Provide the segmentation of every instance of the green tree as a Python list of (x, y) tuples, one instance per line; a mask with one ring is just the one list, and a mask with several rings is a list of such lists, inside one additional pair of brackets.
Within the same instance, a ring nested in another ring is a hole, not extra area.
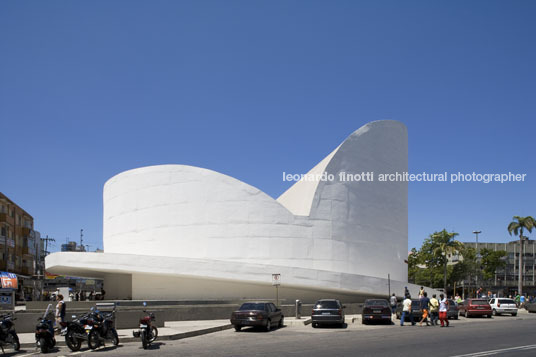
[(523, 271), (523, 241), (526, 237), (522, 235), (525, 228), (530, 234), (536, 225), (536, 221), (533, 217), (529, 216), (526, 217), (514, 216), (512, 222), (508, 225), (507, 229), (510, 235), (514, 234), (515, 236), (519, 236), (520, 240), (520, 244), (519, 265), (518, 291), (519, 295), (522, 295)]
[(419, 253), (416, 248), (412, 248), (407, 260), (408, 264), (408, 282), (416, 284), (416, 276), (420, 268), (418, 267), (419, 261)]
[(469, 247), (464, 247), (459, 253), (462, 258), (453, 266), (451, 274), (449, 281), (453, 284), (460, 281), (467, 280), (471, 281), (471, 275), (475, 272), (477, 268), (476, 255), (476, 249)]
[(442, 263), (444, 270), (444, 287), (445, 293), (447, 290), (447, 274), (448, 256), (456, 253), (462, 251), (464, 247), (463, 243), (453, 239), (460, 234), (452, 232), (450, 233), (445, 229), (439, 232), (435, 232), (429, 237), (433, 240), (434, 246), (433, 253), (437, 260), (437, 261)]
[(504, 258), (507, 254), (505, 250), (494, 251), (490, 249), (484, 248), (480, 249), (481, 261), (481, 266), (483, 277), (485, 280), (489, 281), (493, 279), (495, 275), (496, 270), (506, 266), (506, 262)]

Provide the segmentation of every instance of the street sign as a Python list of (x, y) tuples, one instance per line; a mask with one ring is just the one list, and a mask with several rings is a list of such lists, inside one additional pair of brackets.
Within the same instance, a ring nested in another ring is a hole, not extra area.
[(281, 283), (281, 274), (272, 274), (272, 285), (275, 286), (279, 286)]

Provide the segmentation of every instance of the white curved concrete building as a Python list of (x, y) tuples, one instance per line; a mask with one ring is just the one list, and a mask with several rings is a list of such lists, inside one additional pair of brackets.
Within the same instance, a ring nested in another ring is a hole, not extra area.
[[(370, 295), (387, 295), (387, 276), (391, 276), (391, 290), (401, 295), (407, 283), (407, 266), (404, 261), (407, 257), (407, 182), (380, 182), (378, 174), (405, 172), (408, 167), (407, 131), (404, 125), (395, 121), (378, 121), (367, 124), (355, 132), (309, 172), (310, 175), (333, 175), (333, 181), (305, 180), (297, 182), (276, 200), (258, 189), (231, 177), (206, 169), (182, 165), (166, 165), (145, 167), (127, 171), (112, 177), (104, 186), (103, 239), (104, 253), (54, 253), (46, 257), (46, 270), (52, 273), (104, 278), (108, 298), (157, 299), (209, 299), (272, 298), (271, 273), (281, 273), (280, 296), (284, 299), (313, 300), (324, 296), (336, 296), (346, 301)], [(372, 172), (375, 176), (373, 181), (340, 181), (340, 174), (357, 174)]]

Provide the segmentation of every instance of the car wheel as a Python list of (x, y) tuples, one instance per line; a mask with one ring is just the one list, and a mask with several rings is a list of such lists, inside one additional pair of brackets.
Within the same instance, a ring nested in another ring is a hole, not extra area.
[(281, 318), (279, 322), (278, 327), (281, 328), (284, 326), (284, 318), (282, 315)]
[(495, 316), (497, 316), (498, 315), (496, 310), (494, 308), (492, 311), (492, 315)]
[(242, 326), (238, 325), (235, 325), (234, 328), (236, 332), (242, 331), (241, 330)]
[(488, 315), (487, 314), (487, 318), (492, 318), (492, 314)]
[(517, 313), (512, 313), (513, 318), (514, 317), (517, 316)]
[(318, 324), (316, 323), (312, 323), (312, 327), (315, 328), (319, 327), (318, 326)]
[(271, 329), (271, 321), (272, 320), (268, 319), (266, 325), (265, 329), (268, 333)]

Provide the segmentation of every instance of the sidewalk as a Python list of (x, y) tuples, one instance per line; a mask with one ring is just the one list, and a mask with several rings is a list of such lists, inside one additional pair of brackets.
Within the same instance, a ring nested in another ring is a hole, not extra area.
[[(158, 340), (174, 340), (197, 336), (232, 328), (232, 326), (228, 320), (205, 320), (201, 321), (177, 321), (165, 322), (164, 327), (158, 327)], [(18, 334), (20, 343), (22, 348), (28, 348), (35, 347), (35, 335), (32, 333), (23, 333)], [(134, 329), (121, 329), (117, 331), (119, 336), (120, 344), (130, 342), (140, 341), (140, 338), (134, 338), (132, 334)], [(63, 336), (56, 335), (57, 346), (65, 346), (65, 340)]]

